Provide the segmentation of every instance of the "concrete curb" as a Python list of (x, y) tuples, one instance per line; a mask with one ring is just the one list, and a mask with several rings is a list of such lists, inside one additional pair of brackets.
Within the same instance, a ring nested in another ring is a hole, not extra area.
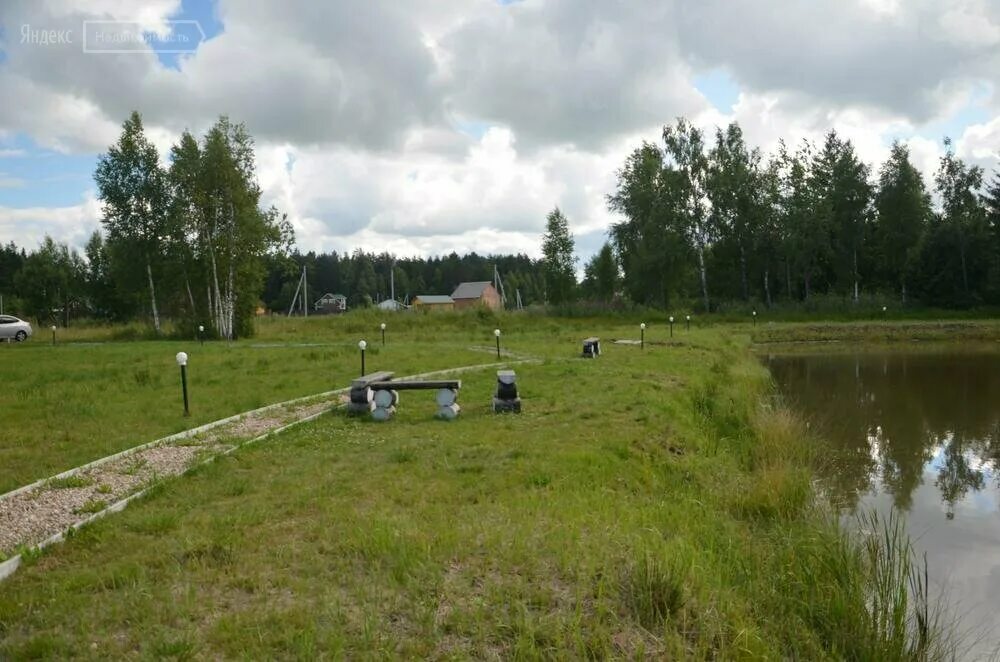
[[(270, 405), (226, 418), (120, 452), (67, 471), (47, 479), (41, 480), (0, 496), (1, 500), (34, 488), (54, 479), (73, 475), (79, 472), (140, 451), (150, 447), (188, 438), (202, 432), (240, 419), (249, 415), (268, 411), (279, 407), (347, 392), (348, 387)], [(68, 534), (108, 515), (124, 510), (130, 502), (143, 496), (163, 481), (155, 481), (142, 489), (73, 524), (29, 549), (29, 551), (39, 551), (49, 546), (63, 541)], [(317, 419), (330, 410), (324, 410), (293, 421), (248, 440), (244, 441), (188, 467), (171, 478), (185, 475), (193, 469), (210, 463), (239, 449), (279, 434), (291, 428)], [(451, 368), (408, 376), (400, 379), (422, 379), (442, 375), (489, 369), (501, 366), (541, 361), (537, 359), (522, 359), (512, 361)], [(23, 562), (23, 553), (19, 553), (0, 563), (0, 582), (14, 574)], [(336, 410), (345, 406), (341, 404), (332, 408)]]

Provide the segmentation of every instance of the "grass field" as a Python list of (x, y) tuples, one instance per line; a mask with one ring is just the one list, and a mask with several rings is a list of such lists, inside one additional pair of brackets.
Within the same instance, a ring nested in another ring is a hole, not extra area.
[[(346, 386), (360, 371), (357, 333), (335, 330), (329, 317), (295, 325), (275, 323), (263, 337), (231, 344), (166, 341), (107, 342), (61, 342), (54, 347), (38, 341), (21, 344), (0, 344), (4, 387), (0, 391), (0, 493), (110, 454), (188, 428), (268, 404)], [(368, 334), (370, 345), (366, 359), (370, 370), (389, 365), (401, 374), (491, 361), (492, 326), (477, 337), (471, 332), (441, 340), (394, 336), (384, 350), (379, 344), (376, 330)], [(182, 349), (190, 355), (188, 370), (192, 417), (183, 417), (179, 369), (173, 357)], [(478, 343), (484, 350), (469, 350)]]
[[(518, 658), (685, 657), (727, 659), (934, 659), (945, 654), (943, 631), (909, 629), (906, 579), (883, 582), (902, 549), (873, 550), (848, 538), (815, 497), (805, 433), (792, 416), (770, 404), (770, 378), (749, 351), (748, 326), (699, 329), (668, 340), (664, 328), (647, 329), (647, 348), (612, 345), (608, 338), (638, 336), (634, 325), (579, 320), (503, 319), (505, 346), (545, 361), (517, 367), (525, 408), (521, 416), (494, 417), (488, 410), (493, 372), (463, 375), (462, 415), (452, 423), (435, 422), (420, 394), (405, 393), (396, 419), (384, 425), (336, 413), (164, 483), (124, 512), (85, 528), (67, 542), (31, 559), (0, 591), (0, 658), (208, 657), (281, 658), (347, 657)], [(394, 322), (391, 349), (379, 354), (377, 367), (406, 372), (492, 360), (465, 347), (490, 343), (491, 320), (448, 318)], [(236, 374), (256, 385), (285, 372), (291, 358), (314, 350), (282, 348), (265, 355), (243, 343), (217, 349), (219, 379)], [(284, 386), (309, 391), (342, 384), (355, 370), (344, 369)], [(578, 339), (594, 333), (605, 340), (604, 355), (594, 362), (575, 358)], [(319, 343), (325, 334), (355, 336), (372, 321), (347, 317), (339, 329), (311, 328)], [(161, 346), (170, 368), (176, 343), (140, 343), (104, 351), (138, 352)], [(275, 326), (255, 342), (288, 342), (288, 328)], [(276, 357), (249, 376), (246, 364), (258, 356)], [(315, 349), (354, 359), (348, 346)], [(66, 346), (50, 353), (90, 352), (93, 348)], [(48, 349), (34, 346), (22, 356), (41, 355)]]

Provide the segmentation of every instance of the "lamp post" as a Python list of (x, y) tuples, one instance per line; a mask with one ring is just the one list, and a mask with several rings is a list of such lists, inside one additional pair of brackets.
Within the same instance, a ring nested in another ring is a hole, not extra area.
[(385, 346), (385, 337), (386, 325), (384, 322), (380, 324), (382, 346)]
[(887, 306), (883, 305), (882, 310), (884, 320), (887, 316)]
[(200, 345), (202, 345), (203, 347), (204, 341), (204, 327), (203, 325), (199, 325), (198, 330), (198, 334)]
[(641, 334), (640, 339), (640, 343), (641, 349), (644, 349), (644, 334), (646, 326), (644, 322), (640, 324), (640, 332)]
[(668, 318), (670, 330), (670, 337), (673, 338), (674, 317), (672, 315)]
[(501, 332), (498, 328), (494, 330), (494, 334), (496, 339), (496, 344), (497, 358), (500, 359), (501, 357), (501, 351), (500, 342)]
[(367, 342), (364, 340), (359, 340), (358, 346), (360, 350), (361, 360), (361, 376), (365, 376), (365, 351), (367, 347)]
[(752, 312), (752, 318), (754, 328), (756, 326), (757, 312), (758, 311), (754, 310)]
[(180, 366), (182, 389), (184, 410), (184, 416), (186, 417), (190, 415), (189, 410), (189, 404), (187, 384), (186, 369), (188, 359), (188, 355), (183, 351), (177, 353), (175, 357), (178, 365)]
[(690, 326), (691, 318), (690, 314), (686, 314), (686, 330), (688, 331), (690, 330)]
[(52, 324), (51, 328), (52, 338), (52, 345), (55, 346), (56, 344), (56, 326)]

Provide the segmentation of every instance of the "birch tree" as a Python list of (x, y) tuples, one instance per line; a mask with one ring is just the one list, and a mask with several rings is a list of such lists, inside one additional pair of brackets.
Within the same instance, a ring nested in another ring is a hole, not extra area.
[(154, 328), (159, 333), (161, 329), (156, 290), (156, 284), (166, 227), (168, 192), (165, 173), (159, 162), (157, 150), (145, 135), (140, 114), (134, 111), (125, 122), (118, 142), (99, 158), (95, 178), (102, 207), (102, 223), (110, 241), (132, 256), (143, 267)]
[(234, 124), (226, 117), (221, 117), (208, 132), (201, 147), (191, 233), (195, 236), (205, 281), (206, 307), (214, 328), (221, 337), (231, 340), (238, 333), (248, 333), (265, 274), (263, 260), (270, 251), (287, 249), (292, 240), (291, 226), (274, 208), (263, 210), (259, 208), (261, 191), (257, 183), (253, 141), (242, 124)]
[(947, 138), (944, 141), (946, 152), (940, 161), (940, 165), (935, 177), (936, 186), (942, 202), (942, 223), (954, 236), (959, 256), (962, 290), (965, 295), (970, 293), (969, 261), (970, 247), (975, 237), (985, 234), (986, 213), (977, 194), (983, 182), (982, 169), (976, 166), (969, 166), (956, 157), (951, 140)]
[(707, 191), (708, 165), (702, 132), (683, 118), (679, 118), (674, 127), (666, 126), (662, 132), (667, 154), (672, 160), (675, 168), (680, 175), (681, 192), (683, 201), (683, 209), (688, 225), (688, 231), (693, 243), (697, 259), (700, 285), (704, 308), (707, 313), (710, 309), (710, 305), (705, 254), (714, 236), (710, 221)]

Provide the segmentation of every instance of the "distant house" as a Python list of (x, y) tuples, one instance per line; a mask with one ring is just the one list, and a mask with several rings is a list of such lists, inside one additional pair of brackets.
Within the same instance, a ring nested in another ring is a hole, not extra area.
[(456, 305), (452, 297), (445, 295), (419, 295), (412, 300), (412, 304), (413, 308), (421, 310), (453, 310)]
[(455, 308), (460, 309), (478, 305), (482, 305), (494, 310), (501, 309), (501, 300), (499, 294), (490, 281), (482, 281), (478, 282), (466, 282), (459, 284), (451, 296), (454, 301)]
[(401, 303), (393, 299), (386, 299), (377, 304), (377, 306), (380, 310), (389, 311), (399, 311), (404, 310), (408, 307)]
[(345, 295), (333, 293), (326, 293), (314, 303), (314, 309), (317, 314), (338, 314), (347, 311), (347, 300)]

